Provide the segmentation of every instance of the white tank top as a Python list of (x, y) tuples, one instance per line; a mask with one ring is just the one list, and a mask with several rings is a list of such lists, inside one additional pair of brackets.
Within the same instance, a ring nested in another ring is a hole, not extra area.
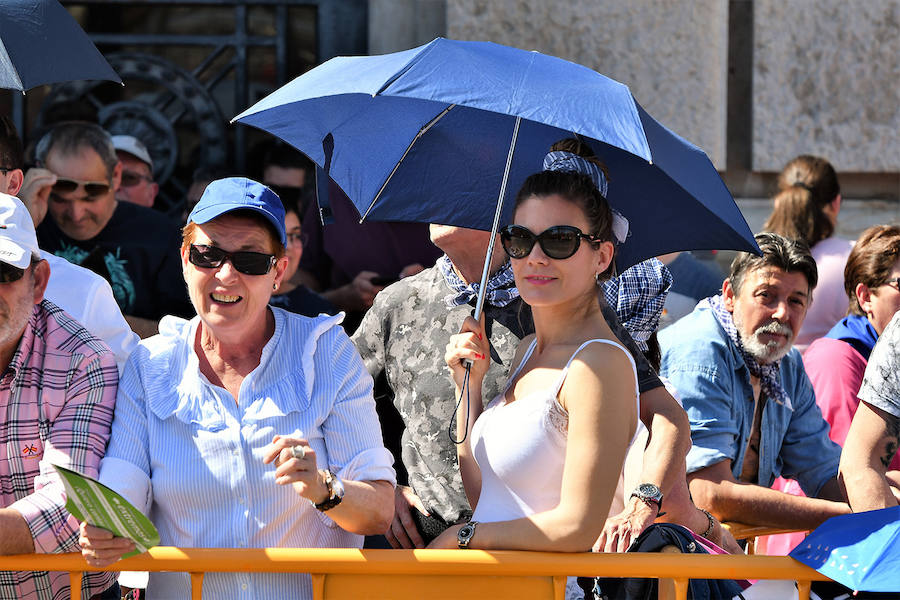
[[(492, 400), (476, 421), (471, 432), (473, 453), (481, 473), (481, 493), (472, 520), (487, 522), (515, 519), (552, 509), (559, 504), (567, 442), (568, 414), (558, 401), (557, 397), (573, 359), (584, 348), (591, 343), (598, 342), (619, 348), (629, 358), (637, 391), (637, 375), (634, 360), (630, 353), (618, 343), (602, 339), (594, 339), (584, 342), (571, 356), (552, 389), (535, 391), (510, 403), (505, 403), (505, 393), (537, 346), (535, 338), (500, 394)], [(639, 412), (639, 399), (636, 391), (635, 402)], [(634, 440), (634, 434), (629, 443), (629, 448)]]

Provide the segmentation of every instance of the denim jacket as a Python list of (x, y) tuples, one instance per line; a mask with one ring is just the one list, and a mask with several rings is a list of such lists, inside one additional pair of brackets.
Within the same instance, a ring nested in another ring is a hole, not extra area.
[[(754, 399), (749, 370), (740, 353), (719, 324), (709, 308), (697, 308), (690, 314), (658, 334), (662, 352), (661, 374), (673, 384), (680, 396), (691, 423), (692, 447), (687, 457), (687, 472), (691, 473), (728, 459), (735, 477), (739, 477), (753, 421)], [(790, 406), (767, 402), (762, 417), (758, 480), (760, 485), (769, 487), (777, 476), (797, 479), (807, 496), (814, 497), (828, 480), (837, 474), (841, 448), (829, 439), (829, 427), (816, 404), (813, 388), (804, 370), (800, 353), (793, 348), (781, 361), (780, 374), (781, 382), (791, 401)]]

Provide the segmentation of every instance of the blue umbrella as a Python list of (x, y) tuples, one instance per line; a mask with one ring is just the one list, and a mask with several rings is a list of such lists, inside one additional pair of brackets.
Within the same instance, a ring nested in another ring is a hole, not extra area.
[(345, 191), (364, 219), (438, 223), (492, 231), (510, 219), (511, 197), (527, 176), (542, 169), (542, 159), (554, 142), (575, 135), (588, 142), (610, 169), (609, 202), (632, 223), (630, 236), (617, 255), (619, 271), (651, 256), (686, 249), (732, 249), (759, 252), (752, 234), (724, 183), (704, 153), (659, 124), (636, 103), (627, 87), (583, 66), (557, 58), (485, 42), (462, 42), (440, 38), (418, 48), (381, 56), (333, 58), (272, 93), (233, 120), (268, 131), (305, 153)]
[(805, 540), (791, 552), (790, 556), (851, 589), (872, 592), (900, 592), (900, 506), (878, 510), (842, 515), (830, 518), (808, 535)]
[(15, 89), (23, 92), (36, 86), (75, 80), (108, 80), (121, 83), (120, 79), (75, 20), (57, 0), (0, 0), (0, 88)]

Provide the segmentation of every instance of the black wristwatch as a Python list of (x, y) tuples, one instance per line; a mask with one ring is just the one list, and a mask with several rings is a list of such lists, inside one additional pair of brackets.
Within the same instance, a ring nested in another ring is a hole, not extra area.
[(474, 535), (476, 526), (479, 523), (475, 521), (470, 521), (458, 530), (457, 536), (459, 549), (467, 549), (471, 540)]
[(341, 503), (345, 492), (342, 481), (333, 473), (329, 470), (324, 471), (325, 482), (328, 493), (328, 495), (324, 501), (318, 504), (312, 503), (316, 509), (323, 512), (331, 509)]
[(651, 503), (656, 505), (658, 513), (658, 516), (663, 514), (662, 509), (663, 495), (659, 487), (654, 484), (648, 483), (642, 483), (631, 493), (630, 497), (636, 497), (643, 501), (646, 504), (650, 505)]

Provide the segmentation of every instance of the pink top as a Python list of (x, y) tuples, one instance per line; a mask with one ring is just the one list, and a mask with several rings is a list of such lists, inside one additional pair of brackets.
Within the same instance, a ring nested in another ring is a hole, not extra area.
[(794, 345), (803, 353), (813, 340), (824, 337), (833, 326), (847, 314), (849, 303), (844, 287), (844, 270), (848, 256), (853, 246), (853, 241), (835, 237), (830, 237), (815, 244), (810, 250), (816, 262), (818, 271), (818, 283), (813, 293), (813, 298), (804, 321), (796, 337)]

